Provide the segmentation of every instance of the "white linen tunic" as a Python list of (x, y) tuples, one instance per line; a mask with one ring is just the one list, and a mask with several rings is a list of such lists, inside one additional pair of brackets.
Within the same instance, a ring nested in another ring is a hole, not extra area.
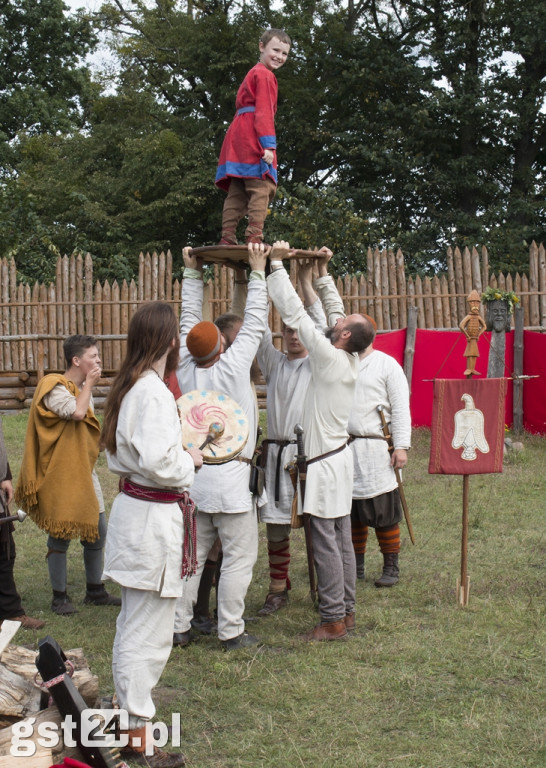
[[(409, 404), (409, 390), (406, 377), (401, 367), (393, 357), (376, 349), (359, 361), (359, 372), (353, 405), (349, 419), (349, 433), (353, 435), (382, 435), (381, 419), (376, 407), (381, 405), (387, 422), (391, 424), (394, 448), (409, 449), (411, 445), (411, 420)], [(397, 488), (397, 482), (394, 470), (391, 465), (391, 458), (386, 441), (379, 439), (364, 439), (355, 439), (350, 445), (354, 460), (354, 477), (353, 498), (358, 499), (372, 498)]]
[[(350, 435), (383, 435), (381, 418), (377, 410), (378, 405), (383, 406), (386, 422), (390, 423), (394, 449), (409, 449), (411, 445), (411, 420), (407, 379), (402, 368), (393, 357), (377, 350), (373, 350), (359, 361), (358, 376), (353, 404), (348, 424)], [(354, 477), (353, 498), (358, 499), (372, 498), (391, 491), (397, 488), (396, 476), (391, 464), (391, 457), (385, 440), (373, 439), (356, 439), (350, 444), (354, 460)], [(322, 301), (330, 326), (339, 317), (344, 317), (343, 304), (332, 280), (330, 276), (317, 279), (314, 285)]]
[[(191, 456), (183, 449), (180, 423), (173, 395), (154, 371), (146, 371), (124, 397), (120, 409), (116, 433), (117, 449), (115, 454), (107, 453), (107, 461), (110, 470), (121, 477), (126, 477), (141, 485), (168, 490), (183, 491), (191, 485), (194, 477), (194, 465)], [(182, 593), (181, 571), (183, 536), (183, 522), (181, 509), (177, 503), (166, 504), (136, 499), (120, 493), (114, 501), (110, 515), (105, 555), (104, 578), (110, 578), (125, 587), (159, 592), (162, 597), (179, 597)]]
[[(347, 424), (354, 393), (357, 374), (358, 356), (333, 347), (329, 339), (316, 329), (291, 283), (286, 270), (278, 268), (267, 278), (269, 293), (287, 326), (297, 330), (300, 339), (309, 352), (311, 377), (304, 400), (302, 415), (305, 451), (308, 460), (341, 447), (348, 439)], [(336, 518), (350, 514), (353, 480), (353, 465), (351, 452), (348, 448), (330, 457), (316, 462), (308, 466), (306, 484), (304, 512), (323, 518)]]
[[(311, 377), (311, 369), (309, 357), (288, 360), (286, 354), (276, 349), (273, 344), (271, 331), (267, 328), (258, 352), (258, 362), (267, 385), (267, 437), (271, 439), (284, 440), (295, 440), (294, 428), (296, 424), (301, 423), (303, 404)], [(275, 444), (267, 444), (266, 483), (267, 501), (259, 510), (260, 520), (265, 523), (284, 524), (290, 523), (292, 502), (294, 490), (291, 478), (285, 467), (294, 458), (297, 446), (293, 443), (286, 446), (282, 451), (279, 475), (279, 501), (275, 501), (276, 470), (278, 454), (282, 447)], [(306, 310), (318, 329), (323, 329), (326, 319), (319, 300)]]
[[(217, 391), (227, 395), (237, 402), (247, 416), (249, 425), (249, 439), (240, 456), (252, 458), (255, 449), (258, 417), (255, 397), (250, 378), (250, 368), (268, 322), (268, 305), (266, 282), (258, 277), (259, 273), (251, 273), (243, 324), (232, 344), (210, 368), (201, 368), (197, 366), (187, 349), (185, 342), (187, 334), (202, 318), (203, 280), (187, 277), (185, 272), (182, 291), (181, 334), (181, 353), (177, 375), (182, 394), (196, 389)], [(248, 488), (250, 469), (248, 464), (233, 460), (220, 465), (203, 465), (197, 474), (192, 489), (192, 496), (201, 513), (240, 513), (253, 509), (253, 497)]]

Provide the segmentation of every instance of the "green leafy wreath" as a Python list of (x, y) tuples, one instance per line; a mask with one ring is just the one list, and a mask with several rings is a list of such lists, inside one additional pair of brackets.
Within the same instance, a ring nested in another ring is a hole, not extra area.
[(518, 296), (512, 291), (504, 291), (498, 288), (494, 288), (489, 285), (482, 294), (481, 299), (482, 303), (486, 304), (486, 303), (497, 300), (506, 301), (508, 305), (508, 313), (512, 315), (515, 305), (519, 304), (520, 300)]

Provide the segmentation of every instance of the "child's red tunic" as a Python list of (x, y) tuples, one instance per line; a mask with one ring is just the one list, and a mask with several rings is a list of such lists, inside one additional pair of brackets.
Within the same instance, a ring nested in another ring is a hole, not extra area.
[(268, 176), (276, 185), (277, 181), (277, 170), (276, 151), (271, 165), (266, 164), (262, 157), (264, 149), (276, 149), (276, 142), (274, 118), (276, 112), (278, 87), (275, 75), (262, 64), (258, 63), (247, 74), (239, 88), (236, 99), (236, 114), (226, 134), (221, 150), (217, 170), (215, 184), (224, 190), (228, 190), (230, 177), (264, 179)]

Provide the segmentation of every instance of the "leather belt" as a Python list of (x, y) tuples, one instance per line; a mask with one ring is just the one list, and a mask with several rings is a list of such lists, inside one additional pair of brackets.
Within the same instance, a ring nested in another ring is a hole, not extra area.
[(275, 490), (274, 494), (275, 502), (279, 503), (280, 495), (280, 471), (282, 463), (282, 458), (283, 452), (287, 445), (296, 443), (295, 439), (273, 439), (267, 438), (262, 441), (262, 445), (267, 444), (265, 445), (274, 444), (279, 446), (275, 467)]
[(342, 446), (333, 450), (320, 455), (306, 461), (307, 466), (313, 463), (332, 456), (340, 452), (346, 448), (349, 442), (345, 442)]
[(357, 439), (369, 439), (386, 440), (386, 438), (382, 435), (351, 435), (353, 434), (349, 435), (348, 444), (352, 442)]

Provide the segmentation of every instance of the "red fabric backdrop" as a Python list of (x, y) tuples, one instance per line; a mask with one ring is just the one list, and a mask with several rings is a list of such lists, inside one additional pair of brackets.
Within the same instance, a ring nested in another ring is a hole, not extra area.
[[(466, 344), (463, 333), (451, 331), (433, 331), (417, 329), (411, 391), (411, 409), (413, 426), (432, 426), (433, 378), (463, 379), (467, 360), (463, 355)], [(546, 433), (546, 335), (538, 332), (524, 331), (524, 375), (539, 375), (536, 379), (525, 380), (523, 386), (524, 428), (531, 432)], [(391, 355), (403, 366), (406, 333), (406, 329), (379, 334), (374, 343), (375, 348)], [(482, 377), (486, 379), (491, 333), (486, 331), (478, 341), (480, 356), (475, 364)], [(514, 332), (506, 333), (506, 375), (510, 376), (513, 370), (513, 346)], [(505, 410), (505, 423), (510, 426), (513, 421), (513, 382), (508, 382)]]

